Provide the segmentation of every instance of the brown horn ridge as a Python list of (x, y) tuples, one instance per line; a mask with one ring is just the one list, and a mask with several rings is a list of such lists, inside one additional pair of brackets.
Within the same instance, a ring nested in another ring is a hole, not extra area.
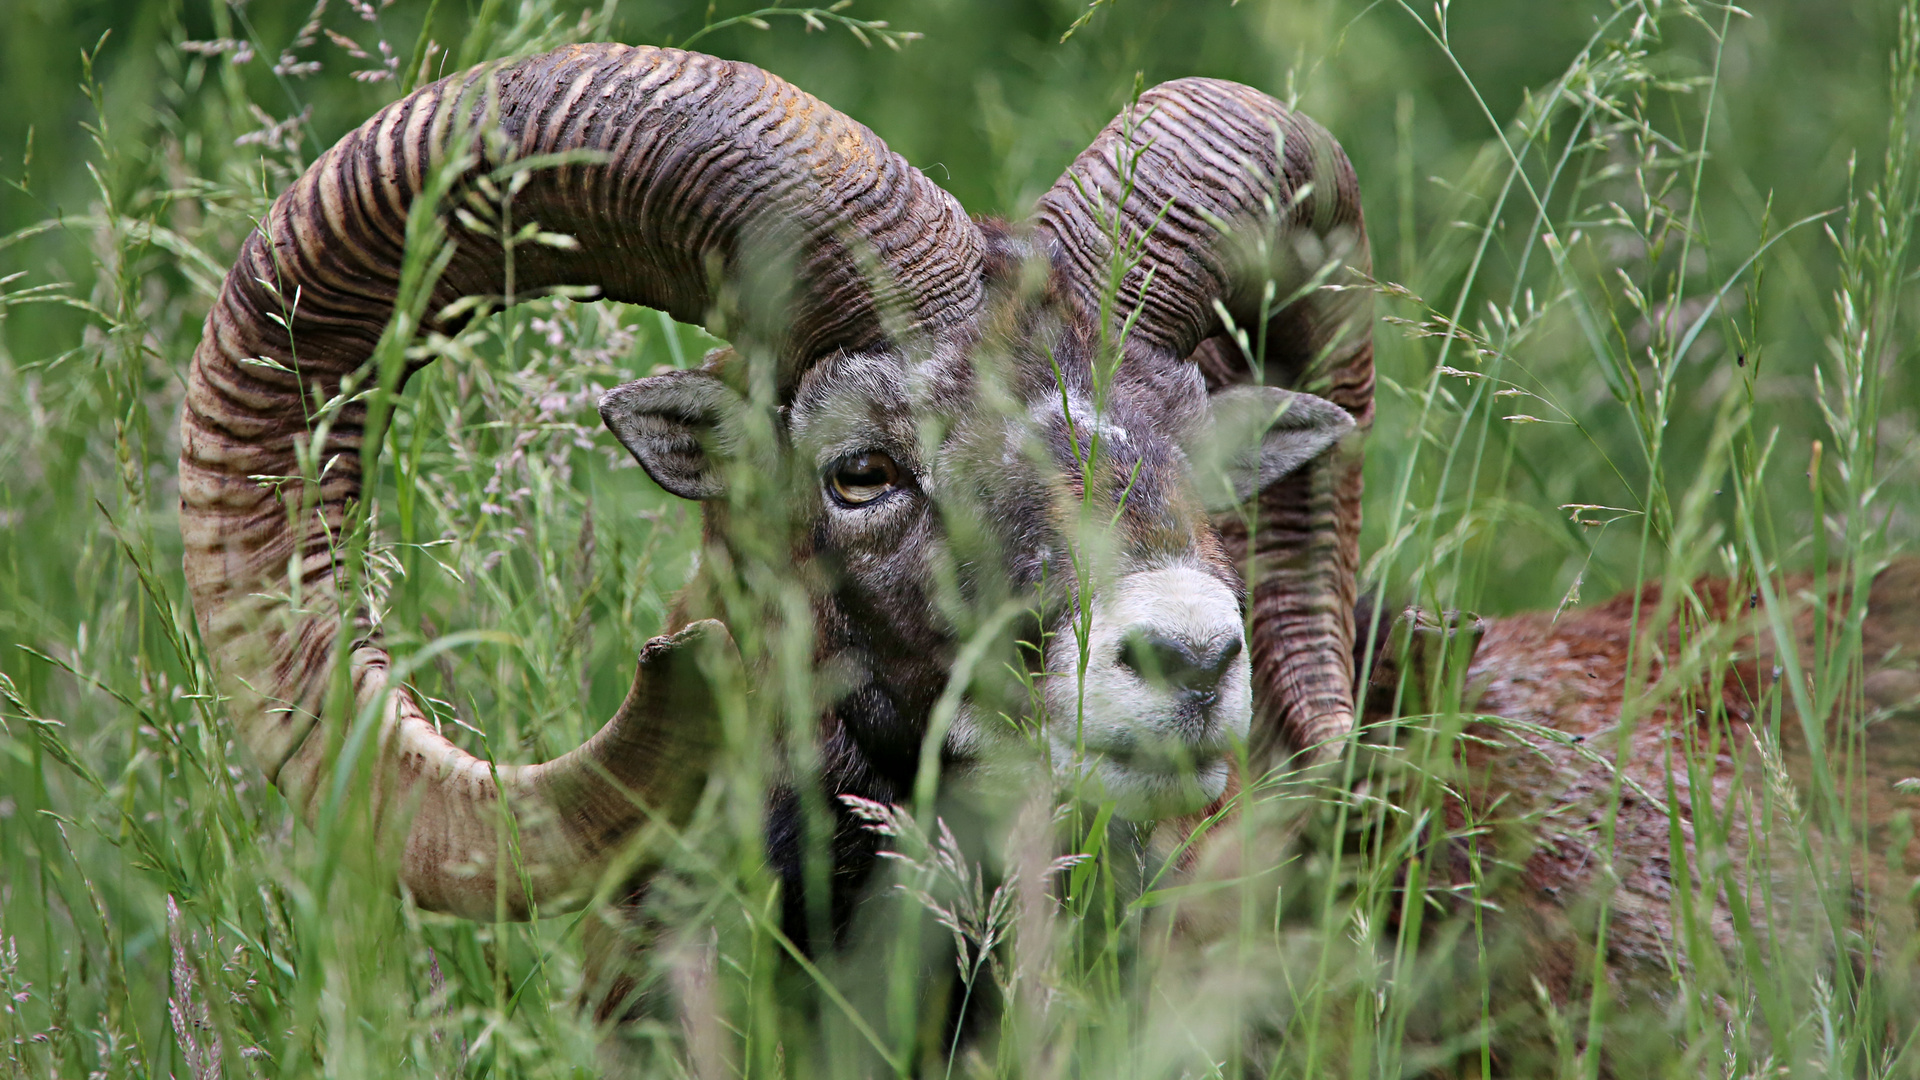
[[(294, 804), (313, 814), (339, 733), (326, 699), (345, 646), (356, 708), (381, 710), (378, 804), (412, 808), (399, 875), (424, 907), (487, 919), (578, 899), (613, 863), (651, 814), (681, 821), (699, 795), (718, 736), (712, 700), (694, 654), (732, 645), (717, 623), (697, 624), (642, 651), (634, 692), (610, 723), (580, 748), (544, 765), (494, 768), (442, 739), (405, 686), (396, 685), (364, 612), (339, 607), (336, 542), (362, 489), (363, 402), (337, 407), (326, 430), (319, 479), (302, 481), (301, 455), (318, 436), (311, 415), (371, 358), (395, 310), (409, 213), (434, 169), (483, 126), (499, 134), (470, 142), (477, 159), (456, 194), (507, 162), (583, 150), (553, 167), (529, 169), (512, 201), (514, 219), (573, 237), (574, 245), (516, 248), (513, 293), (524, 296), (561, 285), (596, 285), (603, 297), (656, 307), (683, 321), (714, 322), (716, 276), (738, 309), (720, 330), (771, 349), (784, 387), (829, 350), (935, 339), (970, 319), (982, 296), (979, 235), (957, 203), (860, 125), (759, 68), (675, 50), (589, 44), (452, 76), (387, 107), (323, 155), (273, 206), (226, 279), (189, 372), (180, 469), (186, 578), (243, 742)], [(451, 254), (426, 310), (508, 292), (501, 243), (447, 219)], [(522, 865), (506, 863), (501, 801), (511, 810)], [(781, 277), (798, 283), (782, 295), (765, 288)]]
[[(1251, 540), (1243, 517), (1228, 513), (1217, 523), (1249, 581), (1256, 714), (1253, 751), (1261, 764), (1282, 746), (1324, 761), (1352, 728), (1355, 704), (1351, 652), (1362, 476), (1359, 443), (1374, 414), (1370, 294), (1355, 277), (1371, 268), (1356, 178), (1344, 151), (1319, 124), (1257, 90), (1221, 80), (1189, 77), (1150, 89), (1104, 129), (1039, 203), (1037, 229), (1051, 247), (1056, 287), (1091, 325), (1098, 325), (1116, 243), (1141, 245), (1107, 309), (1109, 335), (1117, 341), (1127, 320), (1135, 320), (1123, 343), (1123, 363), (1151, 365), (1195, 361), (1211, 389), (1257, 380), (1315, 394), (1346, 408), (1360, 430), (1336, 449), (1257, 493)], [(1245, 333), (1250, 350), (1243, 350), (1231, 330)]]

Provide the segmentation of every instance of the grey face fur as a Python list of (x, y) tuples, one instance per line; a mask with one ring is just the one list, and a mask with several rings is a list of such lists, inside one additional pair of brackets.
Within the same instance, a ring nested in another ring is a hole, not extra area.
[[(1002, 297), (1018, 314), (1019, 340), (983, 343), (963, 359), (915, 365), (893, 353), (837, 353), (813, 365), (777, 419), (793, 493), (784, 527), (797, 560), (812, 563), (820, 660), (852, 685), (831, 715), (868, 768), (842, 770), (858, 795), (898, 798), (910, 785), (931, 704), (944, 688), (958, 643), (951, 604), (937, 597), (936, 581), (959, 580), (962, 603), (987, 604), (1012, 595), (1035, 615), (1024, 649), (1034, 670), (1037, 709), (1008, 718), (1004, 703), (967, 702), (944, 747), (949, 762), (1014, 770), (1037, 725), (1047, 767), (1086, 796), (1115, 798), (1121, 815), (1144, 821), (1197, 811), (1224, 793), (1230, 752), (1246, 738), (1253, 709), (1241, 583), (1207, 514), (1298, 469), (1354, 426), (1346, 411), (1310, 396), (1259, 386), (1207, 395), (1198, 370), (1152, 373), (1124, 363), (1098, 388), (1086, 342), (1064, 332), (1038, 300)], [(704, 370), (669, 373), (617, 387), (602, 402), (603, 419), (657, 482), (681, 496), (725, 501), (747, 403), (729, 384), (741, 362), (724, 350)]]

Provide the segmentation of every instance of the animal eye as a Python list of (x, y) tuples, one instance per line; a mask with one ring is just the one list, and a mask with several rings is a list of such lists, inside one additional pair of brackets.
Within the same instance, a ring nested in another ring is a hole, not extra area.
[(876, 451), (869, 451), (845, 458), (834, 466), (829, 476), (829, 488), (835, 498), (843, 504), (855, 506), (871, 503), (900, 485), (901, 469), (889, 455)]

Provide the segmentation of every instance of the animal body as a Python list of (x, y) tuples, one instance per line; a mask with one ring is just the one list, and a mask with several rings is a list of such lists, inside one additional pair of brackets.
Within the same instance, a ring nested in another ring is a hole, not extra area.
[[(1675, 967), (1745, 965), (1741, 920), (1782, 956), (1814, 964), (1859, 963), (1863, 947), (1887, 959), (1878, 992), (1891, 1000), (1910, 992), (1899, 957), (1912, 955), (1911, 869), (1916, 854), (1906, 822), (1920, 816), (1920, 794), (1900, 782), (1920, 772), (1920, 559), (1904, 557), (1877, 571), (1859, 612), (1838, 575), (1825, 585), (1806, 573), (1762, 582), (1703, 577), (1673, 592), (1650, 584), (1588, 608), (1491, 618), (1436, 618), (1414, 611), (1374, 624), (1379, 657), (1366, 693), (1368, 720), (1425, 712), (1438, 701), (1467, 719), (1453, 747), (1445, 814), (1450, 831), (1484, 836), (1480, 850), (1454, 840), (1432, 868), (1436, 893), (1470, 890), (1493, 898), (1486, 934), (1495, 945), (1496, 1008), (1508, 1030), (1496, 1053), (1510, 1075), (1528, 1075), (1526, 1040), (1510, 1033), (1533, 1025), (1541, 989), (1562, 1005), (1583, 1003), (1598, 970), (1616, 999), (1661, 1001), (1670, 995)], [(1858, 667), (1838, 674), (1844, 688), (1828, 714), (1803, 721), (1815, 698), (1794, 693), (1796, 677), (1811, 692), (1820, 639), (1837, 648), (1850, 617), (1859, 617)], [(1633, 1075), (1634, 1039), (1609, 1044), (1609, 1073)], [(1454, 1023), (1472, 1024), (1478, 1000), (1452, 1003)], [(1691, 903), (1704, 933), (1689, 933), (1679, 910)]]
[[(820, 795), (906, 799), (964, 633), (1003, 624), (1008, 656), (1029, 667), (1037, 706), (1026, 715), (1055, 767), (1140, 822), (1181, 817), (1222, 797), (1233, 747), (1321, 754), (1351, 731), (1359, 452), (1373, 406), (1363, 227), (1352, 168), (1324, 130), (1269, 97), (1234, 83), (1184, 79), (1144, 93), (1073, 164), (1027, 223), (978, 222), (865, 128), (754, 67), (672, 50), (594, 44), (464, 73), (391, 104), (321, 157), (246, 241), (194, 355), (182, 428), (181, 487), (187, 578), (243, 743), (295, 806), (312, 812), (355, 715), (379, 729), (373, 811), (399, 830), (399, 877), (422, 907), (482, 919), (556, 912), (609, 884), (640, 891), (655, 860), (637, 841), (650, 821), (685, 821), (723, 742), (711, 672), (732, 655), (719, 601), (766, 552), (807, 591), (813, 661), (837, 689), (819, 708)], [(583, 286), (708, 326), (734, 345), (702, 366), (618, 387), (600, 405), (606, 424), (662, 488), (703, 504), (707, 559), (668, 635), (645, 645), (631, 695), (602, 731), (552, 763), (492, 767), (440, 737), (341, 580), (383, 402), (409, 374), (402, 347), (421, 330), (449, 330), (474, 309), (557, 286)], [(1556, 622), (1524, 616), (1493, 623), (1466, 674), (1478, 708), (1601, 744), (1627, 691), (1626, 632), (1619, 603)], [(1468, 800), (1575, 808), (1534, 821), (1519, 887), (1542, 942), (1575, 941), (1554, 914), (1593, 889), (1596, 837), (1578, 810), (1607, 785), (1571, 740), (1516, 747), (1507, 734), (1465, 750)], [(1673, 938), (1659, 904), (1671, 887), (1667, 804), (1628, 800), (1619, 830), (1623, 931), (1610, 940), (1622, 968), (1649, 963)], [(1712, 729), (1665, 705), (1642, 719), (1620, 761), (1642, 790), (1665, 791), (1671, 748)], [(766, 806), (769, 859), (786, 884), (788, 931), (806, 939), (797, 779)], [(1005, 699), (963, 701), (937, 757), (962, 771), (1006, 749)], [(871, 834), (843, 816), (834, 822), (832, 915), (843, 923), (876, 857)], [(1718, 743), (1703, 778), (1722, 801), (1738, 754)], [(564, 242), (507, 243), (526, 222)], [(1726, 684), (1719, 716), (1751, 724)], [(1682, 817), (1701, 796), (1681, 777)], [(1549, 963), (1573, 971), (1572, 943)]]

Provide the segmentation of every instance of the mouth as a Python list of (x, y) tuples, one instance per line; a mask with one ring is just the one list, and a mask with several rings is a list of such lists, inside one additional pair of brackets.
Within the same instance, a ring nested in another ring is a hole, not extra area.
[(1054, 773), (1083, 798), (1114, 801), (1116, 815), (1132, 821), (1158, 821), (1199, 812), (1225, 794), (1234, 748), (1245, 738), (1250, 711), (1244, 669), (1231, 682), (1232, 693), (1119, 695), (1090, 688), (1080, 722), (1053, 727), (1049, 741)]
[(1115, 801), (1118, 816), (1139, 822), (1184, 816), (1201, 810), (1224, 794), (1235, 748), (1246, 738), (1252, 709), (1244, 660), (1225, 687), (1203, 694), (1133, 693), (1131, 684), (1112, 680), (1105, 686), (1095, 684), (1069, 702), (1060, 694), (1062, 711), (1077, 708), (1074, 721), (1049, 724), (1049, 746), (1055, 776), (1065, 780), (1080, 797)]
[(1103, 758), (1126, 771), (1143, 775), (1173, 777), (1210, 772), (1224, 762), (1227, 750), (1225, 746), (1190, 746), (1178, 744), (1147, 747), (1132, 743), (1104, 747), (1087, 746), (1088, 754)]
[(1055, 739), (1054, 752), (1056, 774), (1083, 797), (1115, 802), (1115, 813), (1124, 820), (1156, 821), (1198, 812), (1223, 795), (1230, 767), (1226, 746), (1143, 746), (1131, 743), (1079, 747)]
[(1237, 739), (1231, 731), (1214, 737), (1145, 739), (1113, 728), (1134, 726), (1125, 720), (1109, 725), (1091, 719), (1079, 733), (1057, 729), (1046, 733), (1039, 745), (1012, 734), (1012, 726), (979, 724), (966, 706), (948, 741), (976, 781), (1027, 792), (1038, 779), (1036, 766), (1046, 775), (1055, 791), (1093, 802), (1113, 802), (1116, 816), (1126, 821), (1151, 822), (1181, 817), (1204, 810), (1225, 793)]

